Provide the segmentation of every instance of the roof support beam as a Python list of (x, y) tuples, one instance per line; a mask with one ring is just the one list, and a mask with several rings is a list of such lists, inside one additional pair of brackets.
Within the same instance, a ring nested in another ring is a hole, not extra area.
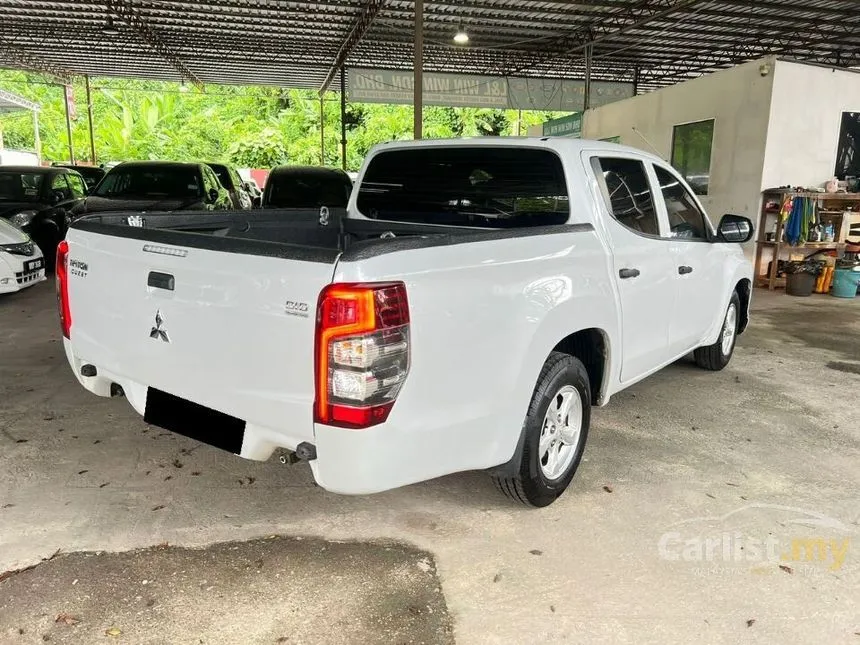
[(20, 68), (49, 75), (62, 84), (71, 84), (71, 77), (75, 75), (70, 71), (31, 54), (8, 39), (0, 36), (0, 67), (9, 67)]
[(202, 90), (204, 86), (202, 81), (192, 72), (188, 68), (172, 50), (164, 44), (134, 6), (130, 0), (107, 0), (108, 13), (122, 20), (128, 25), (150, 46), (176, 70), (182, 78)]
[(682, 10), (687, 9), (701, 0), (642, 0), (619, 11), (608, 13), (600, 13), (593, 22), (578, 30), (559, 39), (553, 44), (547, 44), (548, 51), (534, 58), (528, 63), (507, 72), (516, 73), (533, 66), (539, 65), (583, 51), (589, 46), (624, 34), (631, 30), (639, 28), (651, 22), (668, 16)]
[(319, 91), (320, 95), (324, 94), (338, 72), (342, 67), (353, 50), (361, 41), (376, 17), (389, 0), (366, 0), (357, 18), (340, 47), (333, 63), (327, 74)]

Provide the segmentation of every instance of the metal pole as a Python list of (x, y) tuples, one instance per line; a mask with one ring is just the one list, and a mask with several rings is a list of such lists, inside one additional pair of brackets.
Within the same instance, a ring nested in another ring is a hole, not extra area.
[(518, 109), (517, 131), (517, 136), (522, 136), (522, 109)]
[(633, 94), (634, 96), (638, 95), (639, 84), (640, 80), (640, 68), (637, 66), (634, 67), (633, 82)]
[(66, 87), (67, 86), (63, 86), (64, 95), (65, 113), (67, 129), (68, 144), (70, 161), (71, 165), (75, 165), (75, 160), (72, 136), (71, 120), (68, 97)]
[(591, 100), (591, 73), (593, 44), (589, 43), (585, 49), (585, 74), (584, 97), (584, 112), (590, 108)]
[(320, 165), (325, 166), (325, 159), (324, 155), (325, 149), (325, 134), (324, 111), (324, 93), (321, 93), (319, 98), (320, 104)]
[(89, 76), (85, 75), (85, 81), (87, 104), (90, 143), (91, 161), (94, 165), (97, 163), (94, 137), (93, 116), (93, 106), (91, 96), (91, 91), (90, 87)]
[(423, 18), (423, 0), (415, 0), (415, 22), (414, 45), (414, 95), (413, 99), (414, 113), (414, 139), (418, 140), (422, 139), (423, 131)]
[(34, 132), (34, 144), (35, 152), (37, 156), (37, 160), (40, 165), (42, 158), (41, 151), (41, 141), (39, 129), (39, 122), (38, 111), (34, 110), (33, 112)]
[(346, 100), (346, 83), (345, 68), (341, 67), (340, 81), (341, 89), (340, 119), (341, 125), (341, 146), (342, 168), (345, 172), (347, 169), (347, 143), (346, 120), (346, 109), (347, 105)]

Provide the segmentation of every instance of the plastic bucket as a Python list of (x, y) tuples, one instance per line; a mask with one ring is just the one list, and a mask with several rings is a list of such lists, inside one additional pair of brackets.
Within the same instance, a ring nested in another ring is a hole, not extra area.
[(853, 298), (857, 295), (858, 283), (860, 283), (860, 272), (849, 269), (836, 269), (834, 273), (834, 279), (832, 289), (832, 295), (836, 297), (849, 298)]
[(810, 296), (813, 292), (817, 276), (807, 273), (787, 274), (786, 285), (786, 292), (788, 295), (805, 297)]

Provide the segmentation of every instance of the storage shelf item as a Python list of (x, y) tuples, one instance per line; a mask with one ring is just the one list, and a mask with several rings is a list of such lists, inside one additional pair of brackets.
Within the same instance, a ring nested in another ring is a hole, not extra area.
[[(837, 250), (842, 252), (846, 246), (845, 242), (848, 235), (850, 222), (860, 217), (860, 193), (834, 193), (799, 191), (778, 189), (764, 191), (756, 244), (755, 268), (756, 274), (756, 286), (765, 287), (771, 290), (785, 287), (785, 279), (779, 276), (779, 258), (793, 251)], [(816, 215), (834, 225), (835, 238), (833, 242), (808, 242), (802, 245), (792, 246), (783, 240), (785, 224), (779, 216), (782, 204), (789, 197), (802, 197), (816, 200)], [(771, 240), (766, 239), (767, 232), (772, 228), (767, 223), (773, 223), (775, 217), (776, 223), (775, 239)], [(770, 258), (770, 269), (761, 272), (763, 258)], [(774, 202), (780, 205), (776, 208), (772, 207)]]

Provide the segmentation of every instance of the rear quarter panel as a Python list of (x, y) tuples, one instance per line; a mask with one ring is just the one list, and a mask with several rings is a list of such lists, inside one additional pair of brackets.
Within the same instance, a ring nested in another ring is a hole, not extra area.
[[(513, 455), (539, 371), (555, 345), (572, 332), (593, 326), (607, 331), (611, 344), (616, 338), (616, 307), (608, 276), (608, 258), (595, 231), (560, 227), (556, 233), (456, 244), (392, 253), (339, 264), (334, 281), (402, 280), (406, 283), (411, 317), (411, 371), (386, 424), (362, 433), (364, 441), (376, 436), (380, 460), (374, 459), (373, 488), (387, 488), (459, 471), (492, 467), (508, 461)], [(348, 452), (351, 439), (348, 431), (316, 427), (320, 456)], [(320, 481), (327, 489), (341, 489), (338, 481)]]

